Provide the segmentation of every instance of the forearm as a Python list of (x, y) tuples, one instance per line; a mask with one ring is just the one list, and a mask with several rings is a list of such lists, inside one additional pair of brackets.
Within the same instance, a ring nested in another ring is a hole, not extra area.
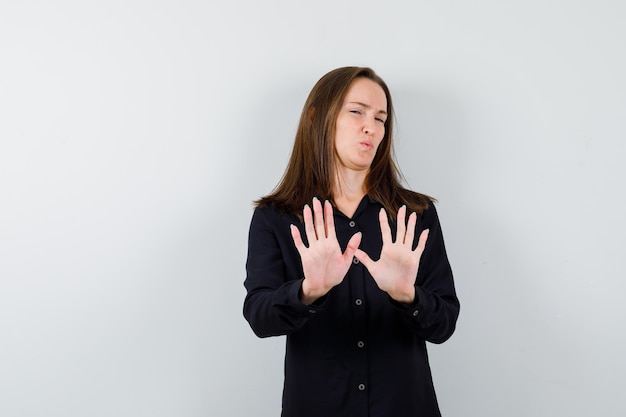
[(300, 301), (299, 296), (302, 280), (288, 282), (276, 289), (254, 289), (249, 291), (244, 302), (244, 316), (257, 336), (265, 337), (289, 334), (301, 328), (310, 318), (316, 310), (316, 306), (308, 306)]
[(414, 311), (412, 314), (412, 319), (415, 331), (420, 337), (432, 343), (442, 343), (450, 338), (455, 330), (460, 308), (459, 301), (455, 295), (450, 295), (442, 296), (418, 287), (416, 288), (417, 300)]
[(460, 305), (456, 293), (452, 270), (447, 256), (441, 228), (434, 205), (424, 217), (422, 227), (430, 230), (428, 241), (421, 260), (419, 271), (414, 284), (415, 297), (409, 311), (414, 330), (420, 337), (433, 343), (441, 343), (448, 339), (454, 332), (459, 313)]

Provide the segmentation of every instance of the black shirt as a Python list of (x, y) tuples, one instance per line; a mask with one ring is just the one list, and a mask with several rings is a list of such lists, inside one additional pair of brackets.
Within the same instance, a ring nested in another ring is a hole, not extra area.
[[(454, 331), (459, 311), (459, 305), (436, 211), (432, 204), (417, 219), (414, 247), (422, 230), (430, 229), (416, 280), (416, 301), (410, 306), (396, 302), (378, 287), (366, 268), (355, 259), (343, 281), (311, 306), (301, 304), (299, 297), (303, 276), (300, 257), (290, 233), (290, 223), (298, 226), (306, 244), (304, 225), (295, 215), (282, 213), (271, 207), (256, 208), (250, 226), (246, 281), (247, 295), (244, 304), (244, 315), (259, 338), (287, 334), (282, 417), (330, 416), (351, 417), (423, 417), (440, 416), (431, 376), (425, 342), (441, 343), (448, 339)], [(380, 257), (382, 239), (378, 217), (382, 205), (366, 196), (351, 219), (334, 209), (334, 218), (337, 237), (343, 251), (353, 233), (362, 232), (361, 248), (375, 261)], [(395, 223), (390, 222), (392, 231), (395, 239)]]

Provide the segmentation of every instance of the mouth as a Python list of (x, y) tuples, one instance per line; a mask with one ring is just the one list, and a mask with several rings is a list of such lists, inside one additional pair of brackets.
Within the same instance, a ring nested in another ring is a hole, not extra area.
[(365, 150), (369, 150), (373, 148), (373, 143), (372, 145), (371, 141), (365, 140), (359, 143)]

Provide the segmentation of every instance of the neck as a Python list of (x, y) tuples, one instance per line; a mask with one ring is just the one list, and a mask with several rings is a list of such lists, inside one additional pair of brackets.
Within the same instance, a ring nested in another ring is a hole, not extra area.
[(340, 209), (343, 213), (349, 217), (353, 215), (362, 199), (367, 193), (365, 185), (365, 179), (368, 171), (340, 170), (337, 174), (333, 189), (333, 199), (338, 209)]

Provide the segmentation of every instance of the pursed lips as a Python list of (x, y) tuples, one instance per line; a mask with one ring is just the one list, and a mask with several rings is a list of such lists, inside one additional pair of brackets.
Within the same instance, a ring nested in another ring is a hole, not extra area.
[(365, 140), (360, 142), (360, 144), (367, 150), (374, 148), (372, 142), (368, 140)]

